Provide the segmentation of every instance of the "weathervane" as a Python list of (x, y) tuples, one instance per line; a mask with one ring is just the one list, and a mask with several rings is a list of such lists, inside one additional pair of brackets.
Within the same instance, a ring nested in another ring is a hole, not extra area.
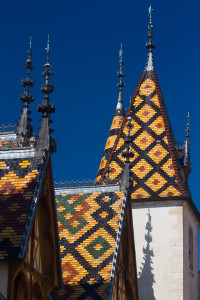
[(149, 31), (148, 32), (148, 36), (149, 40), (146, 44), (146, 48), (148, 49), (148, 55), (147, 64), (147, 68), (146, 66), (147, 71), (151, 71), (154, 67), (153, 66), (153, 50), (155, 47), (155, 45), (153, 41), (153, 31), (152, 14), (152, 10), (153, 10), (151, 6), (151, 3), (148, 10), (149, 19), (150, 18), (148, 26)]

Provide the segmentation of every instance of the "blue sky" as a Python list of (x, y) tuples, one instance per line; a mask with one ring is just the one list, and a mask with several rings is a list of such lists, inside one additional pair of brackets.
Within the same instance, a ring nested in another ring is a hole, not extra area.
[[(31, 76), (35, 83), (32, 92), (35, 97), (35, 101), (31, 106), (34, 129), (35, 133), (39, 125), (37, 107), (43, 96), (40, 91), (40, 86), (43, 80), (40, 75), (43, 70), (46, 56), (45, 49), (48, 32), (51, 42), (51, 62), (54, 72), (51, 81), (56, 89), (50, 98), (56, 104), (56, 112), (53, 116), (53, 123), (52, 127), (55, 131), (54, 135), (57, 141), (57, 153), (53, 155), (54, 175), (56, 181), (91, 179), (95, 179), (115, 109), (118, 95), (118, 90), (116, 86), (118, 79), (116, 75), (119, 68), (118, 53), (122, 41), (124, 56), (125, 87), (123, 95), (124, 106), (128, 108), (129, 96), (133, 94), (146, 63), (147, 51), (145, 47), (148, 29), (148, 11), (149, 1), (113, 0), (93, 1), (89, 0), (81, 1), (51, 1), (26, 1), (11, 1), (1, 2), (0, 19), (0, 35), (1, 39), (0, 54), (1, 107), (0, 114), (1, 124), (16, 123), (19, 115), (19, 110), (22, 106), (17, 96), (23, 92), (19, 82), (25, 75), (24, 64), (27, 57), (27, 52), (30, 34), (33, 42), (33, 63), (34, 69)], [(191, 145), (192, 173), (190, 177), (190, 186), (194, 202), (200, 208), (199, 186), (200, 178), (199, 142), (200, 80), (200, 25), (199, 21), (200, 9), (200, 4), (199, 0), (184, 1), (162, 1), (152, 0), (155, 43), (154, 59), (155, 67), (174, 132), (177, 141), (183, 141), (185, 137), (186, 116), (189, 110), (191, 114)]]

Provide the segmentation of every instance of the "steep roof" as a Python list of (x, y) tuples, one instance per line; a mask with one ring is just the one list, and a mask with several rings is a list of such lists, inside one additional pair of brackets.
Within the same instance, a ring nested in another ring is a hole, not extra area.
[(116, 263), (122, 229), (122, 225), (125, 213), (126, 197), (123, 191), (119, 191), (119, 186), (117, 190), (116, 187), (112, 192), (108, 192), (100, 188), (100, 191), (85, 193), (83, 191), (75, 194), (59, 194), (56, 190), (56, 196), (61, 255), (64, 290), (60, 291), (54, 291), (53, 294), (54, 299), (105, 299), (111, 291), (116, 267)]
[[(120, 59), (119, 64), (120, 62), (120, 70), (117, 75), (120, 79), (120, 82), (117, 84), (119, 88), (119, 91), (118, 100), (113, 120), (111, 126), (108, 138), (106, 144), (103, 154), (99, 169), (99, 176), (103, 172), (109, 158), (109, 156), (114, 146), (119, 132), (124, 119), (125, 114), (124, 112), (122, 94), (122, 88), (126, 85), (121, 81), (124, 76), (122, 69), (124, 65), (122, 58), (123, 51), (122, 50), (122, 45), (121, 43), (121, 48), (119, 52)], [(109, 173), (109, 169), (105, 170)]]
[(27, 243), (27, 239), (35, 204), (37, 201), (37, 192), (39, 189), (44, 164), (40, 158), (33, 157), (9, 158), (8, 157), (2, 159), (0, 154), (0, 259), (16, 259), (24, 256), (24, 249)]
[(125, 163), (125, 158), (121, 155), (125, 149), (124, 140), (127, 134), (128, 130), (126, 126), (129, 113), (132, 119), (133, 126), (131, 130), (131, 134), (133, 141), (131, 150), (134, 154), (131, 164), (132, 180), (133, 180), (132, 189), (132, 199), (139, 198), (161, 198), (177, 196), (186, 196), (187, 194), (181, 180), (175, 148), (175, 143), (172, 130), (155, 71), (150, 61), (152, 62), (152, 57), (150, 57), (146, 70), (142, 74), (140, 81), (137, 87), (129, 108), (109, 157), (109, 159), (106, 164), (100, 166), (96, 180), (96, 184), (105, 184), (105, 176), (108, 163), (110, 170), (109, 178), (111, 183), (120, 185)]

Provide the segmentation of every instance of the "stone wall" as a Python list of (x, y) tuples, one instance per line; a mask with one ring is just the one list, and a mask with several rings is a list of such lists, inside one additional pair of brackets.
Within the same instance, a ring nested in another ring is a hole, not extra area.
[(178, 202), (176, 203), (167, 202), (146, 203), (140, 204), (134, 204), (132, 212), (133, 214), (133, 222), (135, 239), (136, 255), (139, 292), (139, 299), (142, 300), (170, 300), (183, 300), (183, 203)]

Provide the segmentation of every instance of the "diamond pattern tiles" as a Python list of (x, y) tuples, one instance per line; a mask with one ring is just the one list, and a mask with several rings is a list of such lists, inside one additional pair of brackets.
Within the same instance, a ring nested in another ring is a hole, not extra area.
[(124, 115), (122, 114), (115, 114), (114, 118), (113, 119), (109, 134), (106, 145), (104, 151), (103, 155), (99, 168), (98, 172), (97, 177), (101, 178), (102, 173), (105, 172), (106, 172), (106, 168), (105, 168), (107, 161), (109, 158), (111, 151), (113, 148), (115, 144), (116, 140), (118, 134), (124, 119)]
[[(167, 197), (187, 195), (181, 181), (179, 172), (177, 159), (175, 153), (173, 135), (165, 106), (162, 97), (154, 69), (153, 71), (144, 71), (139, 84), (133, 97), (129, 108), (131, 115), (133, 127), (131, 131), (133, 142), (130, 149), (134, 153), (134, 157), (131, 161), (131, 168), (133, 185), (132, 198), (150, 198)], [(109, 161), (105, 161), (104, 168), (106, 170), (108, 163), (111, 171), (109, 176), (110, 183), (116, 184), (120, 184), (123, 172), (125, 161), (122, 154), (125, 149), (124, 141), (127, 134), (127, 130), (126, 125), (127, 121), (128, 111), (115, 142), (110, 156)], [(99, 173), (95, 184), (105, 184), (105, 172)]]
[(18, 258), (20, 247), (22, 242), (28, 216), (30, 209), (38, 177), (40, 167), (39, 163), (42, 159), (31, 158), (27, 159), (14, 159), (0, 160), (0, 259), (14, 259)]
[(116, 244), (116, 240), (124, 195), (123, 192), (116, 192), (102, 193), (85, 194), (57, 195), (56, 197), (61, 256), (62, 270), (64, 286), (64, 291), (54, 291), (53, 294), (54, 299), (106, 299), (108, 292), (108, 287), (110, 282), (113, 257)]

